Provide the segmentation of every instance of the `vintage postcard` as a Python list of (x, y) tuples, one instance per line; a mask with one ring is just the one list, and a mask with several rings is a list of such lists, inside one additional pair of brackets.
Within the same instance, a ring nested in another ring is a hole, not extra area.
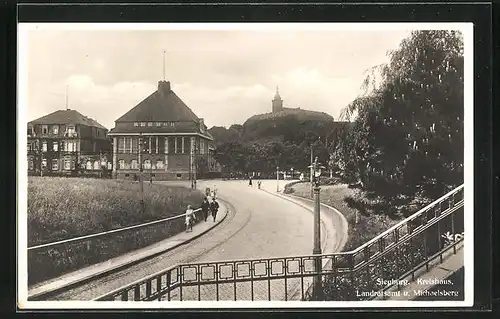
[(102, 24), (20, 23), (18, 31), (18, 287), (19, 309), (149, 308), (444, 307), (472, 306), (473, 294), (473, 27), (471, 23), (410, 24), (406, 23), (238, 23)]

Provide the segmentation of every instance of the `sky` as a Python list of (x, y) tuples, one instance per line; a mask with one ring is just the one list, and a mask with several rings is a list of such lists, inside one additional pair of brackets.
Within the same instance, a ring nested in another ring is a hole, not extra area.
[(372, 67), (388, 61), (387, 51), (397, 49), (401, 40), (409, 35), (410, 30), (307, 30), (303, 29), (213, 30), (207, 28), (199, 30), (69, 30), (40, 28), (28, 31), (27, 67), (28, 121), (35, 119), (66, 107), (66, 86), (68, 93), (68, 107), (96, 120), (109, 129), (115, 126), (114, 121), (156, 90), (165, 69), (165, 80), (170, 81), (173, 90), (199, 117), (204, 118), (207, 127), (241, 124), (250, 116), (271, 111), (271, 101), (278, 85), (285, 106), (325, 112), (338, 119), (341, 110), (361, 93), (361, 85), (367, 71)]

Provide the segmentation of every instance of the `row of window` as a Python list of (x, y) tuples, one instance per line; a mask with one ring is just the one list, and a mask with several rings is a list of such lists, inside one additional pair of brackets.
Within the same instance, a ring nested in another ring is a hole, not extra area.
[[(75, 141), (66, 141), (65, 143), (61, 141), (61, 151), (69, 152), (73, 152), (77, 151), (77, 142)], [(43, 152), (47, 152), (48, 150), (48, 145), (46, 141), (42, 141), (41, 144), (41, 151)], [(36, 143), (28, 142), (27, 145), (27, 150), (32, 150), (30, 151), (36, 150)], [(52, 151), (59, 151), (59, 143), (57, 142), (52, 142)]]
[[(85, 170), (101, 170), (103, 165), (108, 167), (108, 169), (112, 169), (112, 163), (102, 163), (98, 161), (87, 161), (85, 165)], [(63, 159), (63, 170), (71, 170), (75, 169), (75, 161), (71, 159)], [(59, 170), (59, 159), (51, 159), (51, 170), (55, 171)], [(47, 170), (48, 159), (43, 158), (41, 162), (41, 166), (42, 170)], [(30, 158), (28, 162), (28, 166), (30, 170), (34, 170), (34, 159)]]
[[(156, 160), (158, 161), (152, 163), (152, 161), (148, 159), (147, 159), (143, 161), (143, 169), (147, 170), (148, 169), (165, 169), (167, 168), (165, 164), (162, 160)], [(125, 162), (125, 160), (119, 160), (118, 163), (118, 168), (121, 169), (139, 169), (139, 163), (137, 160), (133, 160), (130, 162)]]
[(175, 126), (175, 122), (134, 122), (134, 126), (137, 127), (147, 127), (145, 126), (152, 127), (154, 126), (159, 127), (173, 127)]
[[(58, 135), (59, 133), (59, 125), (51, 125), (49, 131), (49, 125), (41, 125), (41, 134), (46, 135), (50, 134), (49, 133), (49, 132), (54, 135)], [(66, 126), (66, 136), (73, 137), (71, 136), (76, 136), (76, 130), (75, 126)], [(30, 125), (30, 127), (28, 127), (28, 136), (33, 135), (33, 129)]]
[[(118, 153), (138, 153), (142, 141), (141, 153), (146, 153), (163, 154), (167, 153), (172, 154), (189, 154), (191, 151), (191, 137), (168, 137), (159, 136), (155, 137), (145, 137), (141, 139), (136, 137), (117, 137), (118, 146), (117, 149)], [(201, 141), (199, 145), (199, 154), (205, 154), (205, 147), (206, 141)]]

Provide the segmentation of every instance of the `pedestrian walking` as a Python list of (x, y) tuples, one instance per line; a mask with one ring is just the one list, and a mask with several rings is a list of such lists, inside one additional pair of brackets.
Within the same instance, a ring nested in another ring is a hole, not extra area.
[(206, 198), (205, 196), (201, 205), (201, 208), (203, 215), (205, 223), (207, 220), (210, 208), (210, 204), (209, 204), (207, 196)]
[(194, 210), (191, 207), (191, 205), (188, 205), (187, 208), (185, 215), (186, 232), (189, 230), (191, 230), (192, 232), (195, 216)]
[(250, 176), (249, 181), (249, 186), (252, 186), (252, 179)]
[(258, 189), (261, 189), (261, 181), (258, 181)]
[(213, 219), (214, 223), (215, 222), (217, 213), (219, 208), (219, 205), (215, 198), (213, 198), (211, 203), (210, 204), (210, 209)]

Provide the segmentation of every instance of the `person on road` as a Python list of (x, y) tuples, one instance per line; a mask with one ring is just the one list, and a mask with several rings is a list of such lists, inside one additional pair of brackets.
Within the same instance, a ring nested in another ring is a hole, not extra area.
[(210, 205), (208, 201), (207, 197), (204, 197), (203, 201), (201, 205), (201, 209), (203, 213), (204, 220), (206, 223), (208, 216), (208, 214), (210, 209)]
[(195, 212), (191, 207), (191, 205), (188, 205), (187, 208), (185, 215), (186, 231), (190, 230), (192, 231), (195, 219)]
[(258, 181), (257, 185), (258, 183), (258, 189), (261, 189), (261, 181)]
[(210, 209), (213, 219), (214, 223), (215, 222), (217, 213), (219, 208), (219, 205), (215, 198), (212, 198), (212, 202), (210, 204)]
[(249, 177), (249, 186), (252, 186), (252, 179), (253, 178)]

